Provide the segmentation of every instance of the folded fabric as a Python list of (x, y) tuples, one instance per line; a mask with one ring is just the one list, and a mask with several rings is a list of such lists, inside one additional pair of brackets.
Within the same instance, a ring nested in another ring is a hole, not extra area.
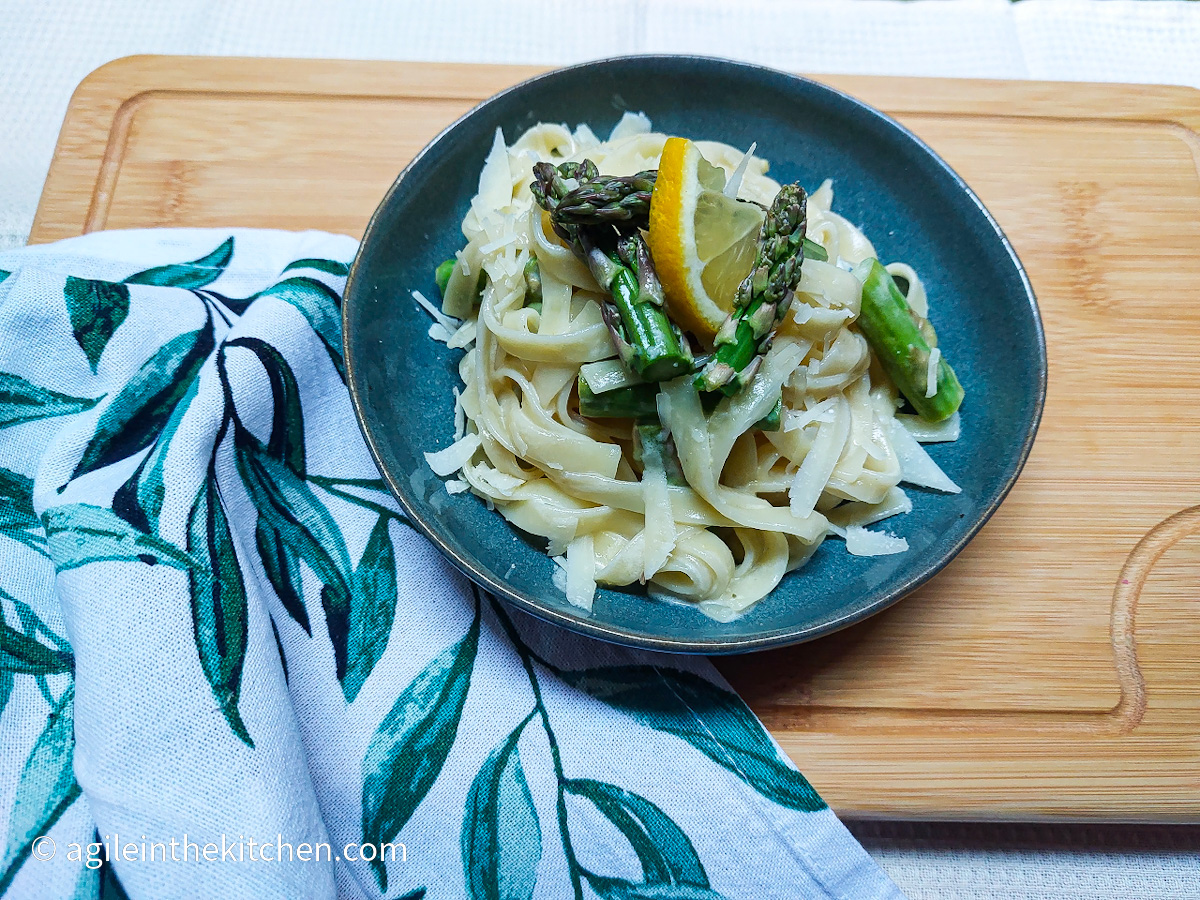
[(0, 895), (13, 898), (504, 898), (880, 898), (900, 896), (706, 660), (631, 651), (582, 638), (508, 610), (464, 580), (410, 527), (379, 479), (352, 416), (341, 357), (340, 294), (356, 242), (336, 235), (255, 231), (171, 230), (102, 233), (0, 255), (0, 832)]

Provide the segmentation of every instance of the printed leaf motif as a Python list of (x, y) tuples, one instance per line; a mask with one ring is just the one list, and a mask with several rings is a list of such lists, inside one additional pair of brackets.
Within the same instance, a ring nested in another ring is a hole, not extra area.
[(187, 570), (198, 566), (195, 559), (169, 542), (137, 530), (110, 510), (89, 504), (69, 504), (47, 510), (42, 518), (52, 562), (59, 573), (81, 566), (100, 561), (136, 561), (151, 565), (161, 563), (172, 567)]
[(397, 582), (393, 544), (389, 532), (389, 516), (380, 516), (369, 538), (361, 560), (353, 576), (347, 670), (343, 685), (343, 691), (347, 702), (352, 702), (386, 648), (393, 621), (397, 596)]
[(654, 883), (637, 883), (619, 879), (612, 879), (588, 874), (588, 881), (595, 893), (605, 900), (726, 900), (725, 896), (709, 888), (685, 883), (674, 884)]
[(33, 509), (32, 503), (33, 479), (0, 466), (0, 532), (32, 548), (40, 550), (45, 547), (45, 539), (40, 530), (40, 524)]
[(737, 696), (694, 674), (674, 669), (640, 665), (600, 668), (561, 673), (564, 680), (655, 729), (676, 735), (740, 778), (764, 796), (781, 805), (801, 811), (824, 810), (825, 804), (801, 773), (782, 762), (771, 739), (750, 710)]
[(273, 347), (258, 338), (244, 337), (228, 341), (226, 347), (242, 347), (254, 353), (264, 368), (269, 379), (273, 398), (273, 420), (267, 450), (269, 454), (285, 463), (301, 478), (305, 477), (304, 421), (297, 381), (290, 366), (282, 355)]
[(284, 268), (284, 272), (296, 269), (311, 269), (342, 277), (348, 275), (349, 265), (345, 263), (323, 258), (305, 258), (294, 261)]
[(12, 693), (15, 679), (13, 673), (6, 670), (0, 670), (0, 714), (2, 714)]
[(311, 637), (311, 628), (303, 598), (299, 556), (284, 540), (279, 530), (260, 517), (256, 530), (256, 546), (266, 573), (276, 594), (291, 618)]
[(6, 280), (11, 274), (11, 272), (7, 270), (0, 270), (0, 282)]
[(219, 278), (231, 260), (234, 252), (234, 238), (231, 236), (210, 253), (190, 262), (156, 267), (137, 273), (125, 279), (124, 284), (137, 284), (167, 286), (194, 289), (206, 286)]
[(12, 528), (36, 528), (39, 524), (32, 505), (33, 482), (31, 478), (4, 468), (0, 467), (0, 527), (6, 530)]
[(71, 671), (73, 667), (73, 655), (69, 652), (43, 645), (32, 633), (24, 633), (13, 628), (0, 615), (0, 669), (7, 672), (37, 675), (48, 675)]
[(521, 764), (517, 744), (524, 727), (524, 721), (488, 757), (474, 779), (467, 798), (461, 840), (461, 852), (468, 893), (473, 900), (529, 900), (533, 895), (542, 849), (541, 832), (531, 794)]
[(591, 801), (630, 842), (642, 866), (645, 882), (672, 884), (684, 883), (705, 888), (709, 886), (708, 878), (691, 842), (681, 828), (664, 812), (649, 800), (612, 784), (588, 779), (573, 779), (563, 784), (565, 791)]
[(20, 867), (28, 859), (32, 843), (38, 836), (46, 834), (81, 792), (73, 776), (72, 761), (74, 744), (73, 725), (74, 687), (72, 683), (64, 692), (52, 710), (40, 735), (25, 762), (16, 790), (16, 796), (9, 820), (7, 851), (0, 866), (0, 896), (7, 890)]
[(124, 284), (82, 279), (68, 275), (64, 289), (65, 302), (76, 341), (84, 352), (94, 373), (105, 347), (117, 329), (127, 317), (130, 304), (130, 291)]
[(262, 521), (280, 535), (282, 541), (312, 568), (323, 584), (321, 596), (330, 638), (333, 645), (337, 678), (342, 681), (346, 674), (350, 607), (351, 603), (348, 573), (352, 570), (341, 533), (332, 517), (305, 482), (281, 462), (271, 456), (256, 438), (240, 426), (235, 429), (235, 454), (239, 473)]
[[(102, 861), (101, 865), (94, 869), (83, 866), (76, 881), (72, 900), (129, 900), (128, 895), (115, 874), (115, 870), (107, 852), (102, 850), (98, 858)], [(98, 831), (94, 831), (91, 843), (101, 846), (101, 837)]]
[[(399, 696), (373, 736), (363, 761), (363, 843), (390, 842), (400, 833), (434, 783), (453, 745), (467, 696), (478, 644), (481, 618), (478, 611), (465, 636), (443, 652), (428, 665)], [(382, 859), (372, 864), (381, 891), (387, 891), (387, 871)]]
[(220, 500), (214, 471), (210, 465), (208, 477), (200, 489), (189, 517), (187, 548), (192, 554), (209, 558), (211, 571), (189, 570), (195, 644), (199, 655), (201, 666), (225, 717), (236, 736), (253, 749), (254, 744), (240, 716), (237, 705), (247, 640), (247, 598), (227, 519)]
[(37, 386), (19, 376), (9, 373), (0, 373), (0, 429), (43, 418), (73, 414), (90, 409), (103, 398), (79, 398), (66, 395)]
[(114, 512), (139, 530), (149, 532), (156, 530), (165, 497), (164, 466), (171, 442), (192, 402), (198, 393), (199, 379), (193, 378), (186, 391), (175, 406), (163, 429), (154, 441), (152, 448), (129, 479), (114, 494), (112, 506)]
[(72, 475), (74, 478), (131, 456), (150, 445), (158, 435), (189, 388), (204, 361), (215, 348), (211, 314), (200, 329), (177, 336), (168, 341), (146, 361), (101, 413), (96, 429)]
[(276, 646), (278, 656), (286, 685), (289, 681), (289, 674), (286, 656), (274, 619), (270, 618), (272, 632)]
[(259, 297), (274, 297), (293, 306), (305, 317), (322, 342), (340, 376), (344, 381), (345, 373), (342, 354), (340, 298), (337, 293), (321, 282), (308, 277), (293, 277), (280, 282), (260, 294)]

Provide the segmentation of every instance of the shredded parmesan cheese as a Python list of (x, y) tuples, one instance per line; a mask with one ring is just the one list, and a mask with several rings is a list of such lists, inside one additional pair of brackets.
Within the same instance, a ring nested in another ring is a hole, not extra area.
[(428, 466), (440, 477), (445, 477), (458, 471), (468, 462), (480, 446), (480, 439), (478, 434), (471, 433), (465, 436), (441, 451), (424, 453)]
[(609, 136), (609, 141), (614, 141), (640, 134), (650, 133), (653, 128), (649, 119), (643, 112), (632, 112), (626, 111)]
[(949, 493), (960, 493), (962, 489), (947, 476), (902, 424), (893, 419), (889, 431), (889, 436), (900, 463), (903, 481), (908, 483)]
[(895, 417), (916, 440), (921, 443), (953, 442), (959, 438), (961, 429), (960, 417), (958, 412), (939, 423), (931, 423), (919, 416), (907, 414), (900, 414)]
[(589, 533), (572, 540), (566, 551), (566, 597), (570, 603), (589, 612), (592, 608), (596, 588), (595, 573), (595, 561), (593, 538)]
[(458, 328), (460, 323), (457, 319), (446, 315), (429, 301), (420, 291), (414, 290), (410, 292), (414, 300), (434, 319), (436, 323), (442, 326), (447, 332), (452, 333)]
[(868, 557), (890, 555), (907, 551), (910, 546), (905, 538), (895, 536), (887, 532), (877, 532), (871, 531), (861, 526), (852, 525), (845, 529), (845, 539), (848, 552), (853, 555)]
[(835, 398), (827, 398), (805, 411), (787, 410), (783, 424), (783, 430), (787, 432), (804, 428), (816, 422), (830, 422), (836, 413), (835, 406)]
[(454, 387), (453, 391), (454, 403), (454, 418), (455, 426), (454, 437), (455, 441), (460, 440), (465, 434), (466, 417), (465, 410), (462, 403), (462, 395), (458, 389)]
[(733, 199), (737, 198), (745, 173), (757, 146), (757, 142), (753, 142), (745, 153), (730, 177), (724, 188), (723, 192), (725, 196)]

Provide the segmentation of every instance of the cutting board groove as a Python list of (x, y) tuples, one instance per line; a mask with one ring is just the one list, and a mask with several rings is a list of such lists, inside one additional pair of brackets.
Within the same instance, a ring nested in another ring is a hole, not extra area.
[[(830, 803), (842, 814), (916, 817), (1200, 821), (1200, 402), (1200, 93), (1186, 88), (820, 76), (822, 80), (892, 114), (934, 147), (976, 190), (1008, 234), (1030, 275), (1044, 315), (1049, 357), (1049, 388), (1043, 423), (1025, 472), (999, 511), (960, 557), (921, 590), (882, 615), (815, 644), (718, 663)], [(436, 133), (483, 98), (540, 70), (527, 67), (291, 60), (137, 57), (106, 65), (83, 82), (71, 102), (31, 236), (36, 243), (105, 228), (176, 226), (315, 228), (358, 235), (398, 170)]]

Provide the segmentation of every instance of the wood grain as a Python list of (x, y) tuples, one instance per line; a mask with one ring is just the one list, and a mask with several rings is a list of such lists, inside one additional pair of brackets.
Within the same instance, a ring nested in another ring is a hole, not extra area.
[[(883, 615), (815, 644), (718, 663), (839, 813), (916, 817), (1200, 821), (1200, 543), (1200, 252), (1200, 93), (1183, 88), (822, 76), (822, 80), (891, 113), (933, 146), (976, 190), (1010, 236), (1034, 283), (1046, 325), (1050, 370), (1044, 421), (1027, 468), (1007, 501), (961, 556), (927, 586)], [(111, 63), (87, 78), (73, 98), (30, 239), (37, 243), (104, 228), (186, 225), (316, 228), (358, 235), (397, 171), (436, 133), (477, 101), (537, 71), (530, 68), (392, 63), (139, 57)]]

